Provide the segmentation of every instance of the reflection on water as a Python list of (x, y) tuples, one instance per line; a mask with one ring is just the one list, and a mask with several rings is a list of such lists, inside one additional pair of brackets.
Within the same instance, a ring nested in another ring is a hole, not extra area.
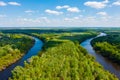
[[(114, 74), (120, 79), (120, 66), (103, 57), (104, 57), (94, 51), (93, 48), (90, 43), (92, 39), (94, 39), (94, 38), (89, 39), (81, 43), (81, 46), (84, 47), (88, 52), (89, 53), (95, 57), (97, 62), (99, 62), (104, 67), (104, 69), (108, 70), (110, 72)], [(106, 36), (106, 34), (105, 33), (101, 33), (100, 35), (97, 36), (97, 37), (100, 37), (100, 36)], [(96, 37), (95, 37), (96, 38)]]

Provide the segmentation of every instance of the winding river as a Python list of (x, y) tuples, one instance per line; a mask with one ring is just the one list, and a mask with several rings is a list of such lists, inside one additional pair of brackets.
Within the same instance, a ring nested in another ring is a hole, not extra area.
[[(28, 51), (26, 55), (23, 56), (20, 60), (6, 68), (5, 70), (1, 71), (0, 72), (0, 80), (7, 80), (11, 75), (12, 77), (12, 75), (11, 71), (17, 66), (24, 66), (24, 61), (35, 55), (37, 55), (37, 54), (41, 49), (43, 45), (43, 42), (37, 38), (33, 37), (35, 39), (35, 43), (33, 47)], [(102, 56), (94, 51), (90, 43), (94, 38), (90, 38), (92, 39), (89, 39), (81, 43), (81, 46), (85, 48), (88, 52), (96, 58), (96, 61), (100, 63), (104, 68), (105, 69), (109, 71), (114, 74), (120, 79), (120, 66), (116, 65), (118, 64), (113, 63)], [(102, 33), (101, 34), (96, 37), (104, 36), (106, 35)]]
[[(95, 57), (97, 62), (98, 62), (103, 66), (105, 70), (107, 70), (115, 75), (120, 79), (120, 66), (110, 61), (99, 54), (94, 51), (92, 46), (91, 45), (91, 40), (95, 39), (94, 38), (90, 38), (92, 39), (89, 39), (81, 43), (81, 46), (85, 48), (88, 52), (89, 53)], [(97, 36), (98, 37), (107, 35), (103, 33), (101, 33), (101, 34)], [(96, 37), (95, 37), (95, 38), (96, 38)]]
[(35, 37), (33, 37), (35, 41), (34, 45), (22, 58), (15, 63), (6, 68), (5, 70), (1, 71), (0, 72), (0, 80), (8, 80), (9, 77), (13, 75), (12, 74), (11, 71), (17, 66), (24, 66), (24, 61), (25, 61), (31, 57), (35, 55), (37, 55), (37, 54), (41, 49), (43, 45), (43, 42), (39, 39)]

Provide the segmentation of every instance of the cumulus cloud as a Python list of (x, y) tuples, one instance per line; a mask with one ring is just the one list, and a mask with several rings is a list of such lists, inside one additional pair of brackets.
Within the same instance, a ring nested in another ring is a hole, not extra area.
[(66, 5), (62, 6), (56, 6), (56, 9), (60, 10), (61, 9), (65, 9), (70, 12), (80, 12), (79, 8), (75, 7), (70, 7), (69, 5)]
[(5, 2), (1, 1), (0, 2), (0, 6), (7, 6), (7, 4)]
[(17, 6), (21, 6), (21, 4), (16, 2), (10, 2), (6, 3), (2, 1), (0, 1), (0, 6), (7, 6), (9, 4), (10, 5)]
[(16, 2), (8, 2), (9, 5), (17, 6), (21, 6), (21, 4)]
[(49, 14), (60, 15), (64, 13), (62, 12), (56, 11), (48, 9), (44, 11)]
[(66, 9), (70, 7), (71, 6), (65, 5), (63, 6), (56, 6), (56, 9)]
[(116, 1), (115, 3), (114, 1), (112, 5), (119, 6), (120, 6), (120, 1)]
[(103, 16), (107, 16), (107, 13), (105, 12), (99, 12), (96, 14)]
[(72, 12), (80, 12), (80, 10), (76, 7), (71, 7), (67, 9), (67, 11)]
[(86, 6), (88, 6), (92, 8), (101, 9), (106, 7), (108, 2), (110, 1), (106, 0), (101, 2), (93, 1), (88, 1), (83, 4)]

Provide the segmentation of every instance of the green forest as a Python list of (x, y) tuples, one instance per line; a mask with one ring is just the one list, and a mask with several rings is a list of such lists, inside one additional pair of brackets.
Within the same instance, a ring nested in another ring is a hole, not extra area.
[(0, 0), (0, 80), (120, 80), (120, 0)]
[(96, 51), (106, 57), (112, 61), (117, 63), (120, 64), (120, 32), (116, 31), (118, 32), (113, 31), (115, 32), (108, 32), (107, 30), (106, 34), (107, 32), (107, 36), (99, 37), (93, 40), (92, 43), (93, 46)]
[(8, 80), (118, 80), (118, 78), (116, 78), (116, 76), (103, 69), (103, 68), (100, 64), (96, 62), (94, 57), (88, 54), (86, 50), (80, 46), (80, 43), (88, 38), (96, 36), (98, 33), (85, 32), (81, 32), (79, 33), (50, 33), (52, 34), (48, 33), (43, 34), (33, 33), (31, 34), (41, 39), (44, 43), (44, 45), (42, 50), (37, 56), (33, 56), (33, 57), (29, 59), (29, 63), (25, 62), (25, 66), (24, 67), (18, 66), (12, 71), (13, 76)]
[(33, 41), (32, 37), (22, 34), (12, 34), (4, 33), (0, 33), (0, 71), (4, 69), (8, 66), (20, 59), (32, 46), (34, 43), (34, 39)]

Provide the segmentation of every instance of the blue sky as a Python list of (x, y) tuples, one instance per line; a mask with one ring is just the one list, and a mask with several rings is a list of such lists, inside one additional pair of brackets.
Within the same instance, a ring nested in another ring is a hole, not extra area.
[(72, 27), (120, 27), (120, 0), (0, 0), (0, 27), (50, 27)]

